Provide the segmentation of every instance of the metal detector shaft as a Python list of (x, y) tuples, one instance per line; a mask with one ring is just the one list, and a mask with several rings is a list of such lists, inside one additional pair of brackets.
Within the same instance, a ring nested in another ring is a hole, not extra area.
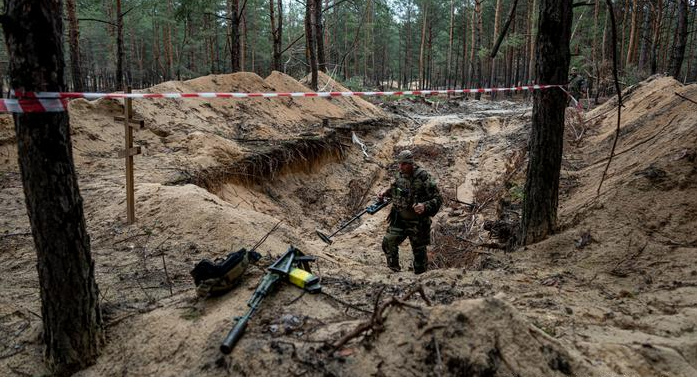
[(350, 219), (339, 228), (330, 235), (327, 237), (329, 238), (333, 237), (335, 235), (339, 232), (344, 229), (348, 226), (353, 222), (358, 219), (362, 216), (367, 212), (366, 208), (352, 218)]
[(316, 232), (319, 237), (323, 241), (328, 244), (332, 244), (331, 238), (339, 232), (344, 229), (353, 222), (361, 217), (366, 213), (373, 215), (386, 206), (390, 203), (390, 200), (382, 200), (384, 201), (379, 201), (372, 204), (367, 207), (346, 222), (330, 235), (328, 236), (318, 230)]

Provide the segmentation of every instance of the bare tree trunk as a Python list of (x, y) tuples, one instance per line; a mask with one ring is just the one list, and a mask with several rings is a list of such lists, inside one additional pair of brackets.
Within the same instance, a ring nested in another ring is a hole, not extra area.
[(592, 47), (591, 59), (594, 71), (597, 76), (598, 74), (599, 58), (598, 54), (599, 20), (600, 0), (595, 0), (594, 9), (594, 20), (592, 32), (592, 37), (591, 41)]
[(634, 63), (635, 58), (636, 54), (636, 48), (638, 40), (638, 18), (640, 13), (637, 0), (633, 0), (632, 7), (631, 24), (629, 36), (629, 43), (627, 51), (625, 66), (629, 66)]
[(66, 4), (69, 27), (69, 42), (70, 50), (71, 72), (73, 86), (73, 90), (77, 92), (82, 92), (84, 88), (80, 62), (79, 33), (79, 27), (77, 17), (75, 0), (66, 0)]
[[(82, 202), (73, 161), (68, 112), (45, 112), (14, 114), (19, 163), (28, 215), (36, 250), (43, 326), (42, 337), (46, 347), (44, 355), (52, 373), (61, 376), (70, 375), (95, 362), (102, 338), (101, 317), (98, 300), (98, 290), (94, 275), (94, 263), (91, 257), (89, 236), (86, 229)], [(62, 39), (62, 2), (58, 0), (39, 0), (33, 1), (5, 0), (4, 14), (0, 16), (9, 58), (9, 72), (12, 88), (22, 91), (64, 91), (64, 63)]]
[[(533, 92), (534, 103), (532, 121), (532, 129), (528, 145), (529, 155), (521, 228), (520, 244), (525, 245), (541, 241), (554, 232), (556, 227), (559, 183), (563, 144), (564, 126), (564, 116), (567, 100), (565, 94), (560, 90), (554, 89)], [(572, 0), (540, 0), (538, 36), (536, 44), (537, 68), (537, 77), (542, 82), (563, 82), (567, 81), (570, 58), (569, 46), (572, 20)]]
[(411, 0), (408, 2), (407, 15), (407, 22), (406, 29), (407, 37), (405, 49), (405, 80), (407, 84), (406, 88), (407, 90), (411, 89), (412, 75), (412, 63), (411, 59), (412, 49), (411, 51), (412, 43), (411, 20), (412, 8), (412, 4)]
[[(483, 29), (482, 20), (482, 13), (481, 8), (482, 0), (475, 0), (475, 9), (474, 13), (476, 17), (476, 21), (475, 26), (476, 30), (475, 37), (474, 50), (475, 60), (475, 77), (477, 88), (482, 88), (482, 65), (481, 58), (479, 55), (479, 50), (482, 45), (482, 33)], [(481, 93), (477, 92), (475, 95), (475, 99), (480, 101), (481, 97)]]
[(247, 45), (248, 41), (247, 34), (247, 25), (246, 14), (243, 9), (239, 14), (238, 18), (240, 22), (241, 33), (240, 34), (240, 54), (239, 52), (240, 60), (240, 71), (247, 71)]
[(678, 16), (677, 35), (674, 41), (670, 63), (669, 74), (679, 81), (680, 81), (680, 75), (685, 53), (687, 43), (688, 31), (688, 4), (687, 0), (679, 0), (678, 9)]
[(117, 36), (117, 51), (116, 74), (116, 90), (123, 90), (124, 86), (123, 81), (123, 63), (124, 57), (123, 34), (123, 18), (121, 8), (121, 0), (116, 0), (116, 14)]
[(281, 71), (281, 61), (282, 39), (282, 21), (283, 17), (282, 8), (282, 0), (277, 0), (279, 17), (278, 22), (278, 27), (276, 27), (276, 23), (274, 9), (274, 0), (269, 0), (270, 18), (271, 27), (272, 45), (272, 69), (277, 71)]
[(671, 32), (673, 32), (673, 41), (677, 40), (678, 28), (672, 29), (671, 26), (675, 17), (675, 12), (677, 7), (671, 6), (670, 2), (664, 3), (669, 6), (669, 13), (667, 21), (665, 24), (667, 26), (665, 31), (665, 35), (660, 38), (659, 42), (659, 46), (661, 46), (660, 69), (663, 72), (669, 72), (668, 64), (670, 63), (669, 58), (669, 52), (672, 52), (671, 45), (669, 42), (671, 37)]
[(643, 10), (643, 17), (641, 35), (641, 41), (639, 51), (639, 63), (638, 67), (640, 72), (644, 72), (646, 68), (647, 63), (649, 62), (650, 38), (649, 34), (651, 29), (651, 18), (650, 20), (651, 14), (645, 7)]
[[(531, 40), (529, 54), (529, 58), (530, 58), (528, 71), (529, 75), (529, 81), (532, 83), (537, 82), (538, 78), (536, 75), (535, 63), (536, 55), (536, 48), (538, 28), (538, 18), (539, 0), (533, 0), (532, 11), (531, 9), (532, 16), (532, 20), (530, 24), (530, 32)], [(564, 82), (567, 80), (565, 78)]]
[(428, 7), (426, 2), (424, 1), (423, 11), (422, 18), (422, 27), (420, 47), (419, 60), (419, 89), (424, 89), (425, 85), (425, 58), (426, 38), (426, 34), (428, 18)]
[(315, 41), (317, 48), (317, 57), (318, 71), (327, 72), (326, 63), (324, 40), (324, 31), (322, 19), (322, 0), (309, 0), (311, 1), (315, 1), (315, 9), (314, 7), (315, 15)]
[(449, 41), (447, 55), (447, 61), (446, 65), (447, 69), (446, 74), (446, 88), (451, 88), (451, 81), (452, 58), (453, 44), (454, 22), (454, 0), (450, 0), (450, 13), (449, 36)]
[[(494, 22), (494, 32), (492, 40), (492, 44), (494, 43), (494, 39), (499, 35), (500, 31), (500, 20), (502, 9), (502, 4), (501, 0), (497, 0), (496, 3)], [(490, 73), (489, 86), (493, 87), (497, 86), (496, 79), (496, 58), (492, 57), (490, 61)], [(495, 92), (492, 92), (492, 98), (496, 97), (495, 96)]]
[(624, 70), (624, 62), (622, 59), (623, 56), (625, 56), (625, 50), (626, 30), (627, 18), (629, 14), (629, 6), (630, 0), (624, 0), (624, 8), (623, 17), (621, 25), (622, 31), (622, 35), (620, 43), (620, 53), (618, 57), (618, 65), (620, 70)]
[(463, 55), (461, 64), (462, 74), (462, 84), (461, 84), (463, 88), (468, 85), (470, 77), (467, 70), (468, 62), (467, 55), (468, 57), (467, 30), (467, 19), (468, 21), (467, 12), (467, 2), (463, 3), (462, 18), (462, 51), (462, 55)]
[[(166, 45), (166, 49), (167, 57), (166, 55), (167, 63), (167, 67), (168, 71), (167, 74), (169, 78), (173, 78), (175, 70), (174, 63), (174, 46), (172, 40), (172, 27), (171, 23), (167, 23), (166, 28), (166, 32), (167, 32), (165, 41)], [(167, 3), (168, 14), (173, 20), (174, 14), (172, 0), (168, 0)]]
[(239, 8), (239, 0), (228, 0), (228, 7), (227, 11), (228, 15), (228, 21), (230, 49), (231, 73), (239, 72), (241, 68), (241, 56), (240, 35), (239, 31), (240, 27)]
[(309, 61), (311, 78), (311, 90), (318, 91), (318, 70), (316, 54), (315, 27), (314, 28), (315, 16), (316, 14), (314, 8), (316, 4), (314, 0), (307, 0), (306, 3), (305, 26), (306, 46), (307, 56)]

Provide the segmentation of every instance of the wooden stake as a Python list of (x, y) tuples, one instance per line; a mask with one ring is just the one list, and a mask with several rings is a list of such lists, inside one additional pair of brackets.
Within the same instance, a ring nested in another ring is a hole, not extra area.
[[(125, 147), (126, 182), (127, 208), (127, 224), (133, 224), (135, 221), (135, 210), (134, 187), (134, 176), (133, 155), (131, 152), (133, 149), (133, 130), (130, 123), (132, 115), (132, 98), (124, 98), (124, 113)], [(131, 93), (131, 86), (127, 86), (124, 93)]]

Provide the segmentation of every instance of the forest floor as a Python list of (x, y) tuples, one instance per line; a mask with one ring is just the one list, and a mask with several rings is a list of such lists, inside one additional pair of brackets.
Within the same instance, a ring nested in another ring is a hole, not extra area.
[[(517, 376), (697, 376), (697, 110), (674, 93), (697, 99), (697, 85), (683, 86), (670, 78), (654, 77), (626, 90), (620, 138), (600, 194), (596, 194), (611, 149), (616, 127), (616, 103), (612, 100), (585, 114), (568, 111), (560, 193), (558, 233), (535, 245), (511, 251), (522, 200), (531, 107), (520, 100), (408, 99), (372, 104), (359, 98), (214, 100), (135, 100), (135, 115), (145, 120), (146, 128), (134, 136), (145, 153), (135, 158), (136, 224), (125, 225), (124, 163), (116, 154), (123, 146), (122, 124), (112, 119), (123, 111), (117, 100), (71, 101), (70, 110), (74, 154), (91, 242), (106, 332), (100, 359), (79, 376), (159, 375), (164, 376), (275, 375), (398, 376), (406, 375)], [(46, 374), (42, 359), (40, 305), (35, 254), (24, 202), (11, 117), (2, 116), (0, 126), (0, 375), (32, 376)], [(365, 216), (326, 245), (315, 236), (315, 229), (331, 230), (365, 206), (392, 181), (394, 155), (406, 147), (414, 151), (418, 162), (436, 178), (446, 201), (434, 220), (429, 272), (416, 276), (410, 271), (411, 253), (408, 243), (401, 245), (402, 273), (387, 269), (380, 246), (388, 210)], [(264, 301), (231, 356), (222, 356), (217, 348), (264, 274), (263, 269), (292, 245), (319, 259), (312, 266), (322, 280), (322, 294), (307, 294), (286, 283)], [(264, 257), (232, 292), (216, 298), (198, 300), (189, 271), (199, 259), (219, 257), (242, 247), (251, 247), (279, 222), (279, 226), (258, 249)], [(308, 91), (298, 81), (277, 72), (264, 79), (248, 72), (160, 84), (148, 91)], [(335, 349), (331, 344), (366, 322), (372, 330)], [(344, 90), (322, 76), (324, 90)], [(405, 295), (422, 286), (424, 294)]]

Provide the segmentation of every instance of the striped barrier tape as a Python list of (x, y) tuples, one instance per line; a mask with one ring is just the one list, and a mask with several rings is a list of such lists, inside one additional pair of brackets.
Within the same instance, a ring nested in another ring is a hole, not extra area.
[(165, 93), (92, 93), (70, 92), (27, 92), (13, 91), (12, 94), (18, 98), (8, 99), (0, 99), (0, 112), (19, 113), (50, 112), (61, 112), (67, 110), (67, 101), (71, 99), (83, 98), (89, 100), (94, 100), (102, 98), (121, 99), (127, 98), (136, 99), (156, 99), (163, 98), (172, 99), (195, 98), (224, 98), (233, 99), (248, 98), (325, 97), (377, 96), (435, 95), (488, 93), (497, 92), (539, 90), (564, 86), (558, 85), (533, 85), (499, 88), (460, 89), (435, 90), (395, 91), (381, 91), (359, 92), (354, 91), (340, 92), (278, 92), (256, 93)]

